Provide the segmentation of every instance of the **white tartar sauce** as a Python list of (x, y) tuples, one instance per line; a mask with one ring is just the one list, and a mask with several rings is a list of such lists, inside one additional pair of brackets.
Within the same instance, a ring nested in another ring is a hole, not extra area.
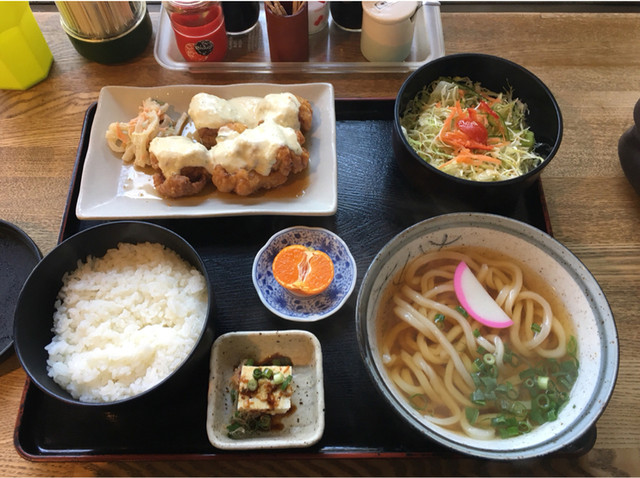
[(286, 91), (285, 93), (269, 94), (264, 97), (245, 96), (232, 98), (228, 100), (206, 93), (199, 93), (193, 96), (189, 106), (188, 113), (197, 129), (206, 128), (217, 129), (228, 123), (239, 122), (252, 129), (260, 123), (269, 119), (280, 125), (292, 128), (296, 130), (300, 129), (299, 116), (300, 103), (295, 95)]
[(165, 137), (156, 137), (151, 141), (149, 151), (158, 160), (158, 164), (165, 177), (169, 177), (173, 174), (178, 174), (183, 167), (204, 167), (210, 170), (210, 157), (209, 150), (203, 145), (183, 136), (167, 136)]
[(264, 176), (269, 175), (276, 160), (276, 155), (279, 148), (285, 146), (298, 155), (302, 154), (302, 148), (298, 141), (295, 129), (278, 125), (273, 120), (269, 119), (255, 127), (248, 129), (240, 133), (225, 127), (221, 128), (218, 133), (217, 143), (209, 152), (212, 166), (219, 165), (232, 174), (240, 169), (254, 170)]

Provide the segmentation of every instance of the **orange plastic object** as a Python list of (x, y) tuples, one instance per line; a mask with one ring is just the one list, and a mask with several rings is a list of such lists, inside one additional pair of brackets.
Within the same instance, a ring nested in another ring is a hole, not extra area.
[(272, 264), (272, 271), (277, 282), (293, 294), (304, 296), (310, 296), (320, 294), (328, 288), (334, 277), (334, 268), (332, 259), (324, 252), (301, 245), (290, 245), (282, 249), (275, 257)]

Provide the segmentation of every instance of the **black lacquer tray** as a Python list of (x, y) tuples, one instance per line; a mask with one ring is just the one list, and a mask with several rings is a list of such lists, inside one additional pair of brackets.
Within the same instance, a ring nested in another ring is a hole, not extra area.
[[(214, 289), (215, 299), (214, 319), (216, 336), (232, 331), (304, 329), (316, 335), (321, 343), (323, 354), (326, 426), (323, 438), (311, 448), (263, 452), (271, 456), (299, 458), (310, 457), (392, 457), (457, 455), (420, 434), (398, 417), (383, 400), (370, 380), (359, 353), (355, 327), (355, 306), (360, 283), (373, 257), (391, 238), (406, 228), (429, 217), (454, 211), (425, 200), (407, 185), (396, 167), (390, 143), (394, 101), (390, 99), (337, 99), (336, 103), (338, 170), (338, 212), (330, 217), (280, 216), (227, 217), (204, 219), (178, 219), (151, 221), (169, 228), (186, 238), (203, 257)], [(113, 410), (81, 409), (53, 401), (27, 380), (25, 387), (14, 435), (16, 448), (25, 458), (38, 461), (75, 460), (87, 461), (242, 458), (262, 456), (262, 452), (230, 452), (216, 449), (209, 443), (205, 429), (208, 377), (208, 360), (203, 362), (190, 387), (180, 396), (158, 397), (143, 406)], [(287, 321), (274, 315), (263, 306), (252, 284), (251, 269), (255, 254), (276, 231), (295, 225), (324, 227), (337, 233), (348, 245), (358, 265), (358, 279), (355, 291), (340, 311), (325, 320), (309, 324)], [(74, 210), (96, 105), (87, 110), (59, 241), (98, 222), (77, 220)], [(510, 215), (551, 233), (542, 186), (540, 181), (520, 198)], [(581, 454), (591, 449), (596, 439), (596, 426), (559, 454)]]

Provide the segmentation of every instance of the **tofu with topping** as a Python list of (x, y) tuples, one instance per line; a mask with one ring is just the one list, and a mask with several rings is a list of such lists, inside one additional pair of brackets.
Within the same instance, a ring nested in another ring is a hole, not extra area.
[[(285, 414), (291, 407), (291, 396), (293, 389), (291, 383), (291, 379), (287, 380), (287, 377), (292, 376), (293, 371), (291, 366), (246, 366), (242, 366), (239, 382), (237, 410), (242, 413), (267, 413), (272, 415)], [(263, 372), (261, 377), (256, 380), (253, 372), (257, 369)], [(264, 371), (268, 369), (271, 370), (273, 374), (271, 378), (265, 378)], [(284, 390), (282, 385), (286, 383)]]

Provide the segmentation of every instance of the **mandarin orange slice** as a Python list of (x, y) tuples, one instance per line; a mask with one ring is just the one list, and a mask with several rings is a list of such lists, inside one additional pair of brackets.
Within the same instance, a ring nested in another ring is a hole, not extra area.
[(287, 246), (278, 252), (272, 263), (272, 269), (274, 277), (278, 283), (293, 294), (304, 296), (310, 296), (320, 294), (328, 288), (334, 277), (334, 269), (333, 262), (327, 254), (322, 251), (296, 244)]

